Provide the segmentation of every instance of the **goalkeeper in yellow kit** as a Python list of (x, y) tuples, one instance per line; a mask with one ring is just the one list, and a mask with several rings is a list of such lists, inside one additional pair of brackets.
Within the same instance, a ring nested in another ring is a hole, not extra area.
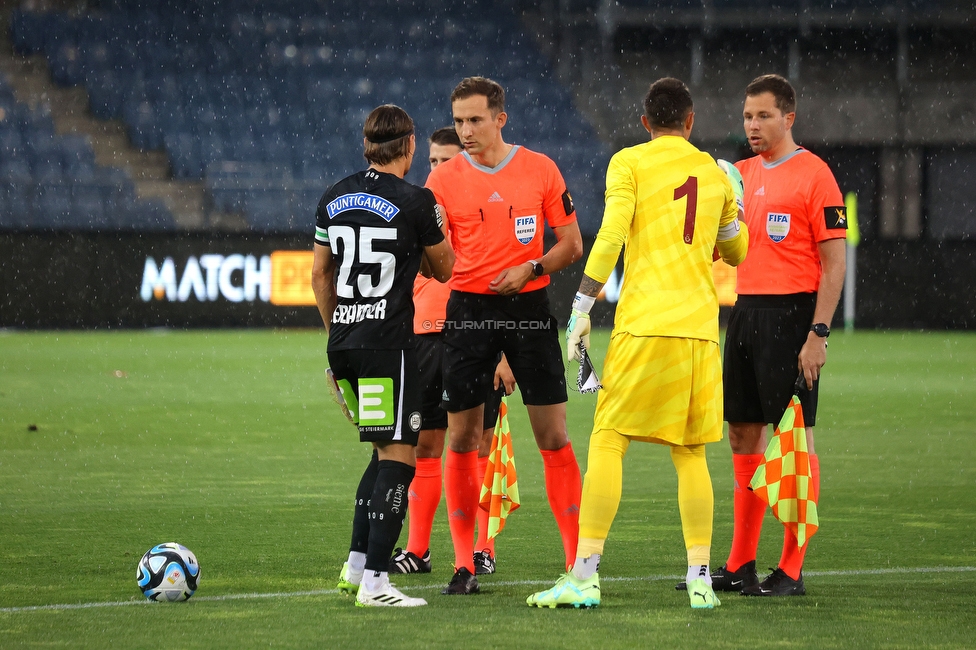
[(669, 445), (678, 478), (678, 502), (688, 559), (688, 592), (693, 608), (711, 608), (720, 604), (710, 585), (709, 563), (714, 498), (703, 445), (722, 440), (723, 392), (718, 333), (718, 302), (712, 274), (713, 251), (717, 248), (723, 260), (734, 267), (745, 258), (749, 239), (745, 224), (740, 221), (741, 181), (732, 182), (712, 157), (687, 142), (695, 119), (689, 89), (678, 79), (664, 78), (649, 86), (641, 120), (652, 141), (622, 150), (611, 159), (607, 173), (606, 206), (602, 225), (588, 259), (574, 304), (568, 331), (568, 356), (578, 357), (578, 342), (588, 345), (589, 311), (616, 263), (625, 244), (623, 281), (603, 373), (603, 389), (599, 394), (591, 436), (579, 518), (579, 540), (574, 567), (550, 589), (528, 596), (527, 604), (542, 607), (594, 607), (600, 604), (599, 562), (621, 498), (623, 457), (632, 440)]

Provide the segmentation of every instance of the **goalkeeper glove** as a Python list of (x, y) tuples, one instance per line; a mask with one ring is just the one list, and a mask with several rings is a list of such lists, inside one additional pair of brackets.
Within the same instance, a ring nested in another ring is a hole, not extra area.
[(717, 162), (718, 166), (727, 174), (732, 185), (736, 200), (739, 209), (744, 211), (744, 183), (741, 174), (735, 166), (727, 161), (720, 159)]
[(585, 348), (589, 348), (589, 337), (591, 326), (589, 312), (595, 302), (595, 298), (577, 293), (573, 305), (567, 329), (567, 360), (581, 360), (578, 347), (581, 340)]

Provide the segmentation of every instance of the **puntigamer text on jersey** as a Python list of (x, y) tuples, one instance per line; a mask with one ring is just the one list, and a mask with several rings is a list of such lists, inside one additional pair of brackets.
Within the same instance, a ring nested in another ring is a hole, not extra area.
[(399, 208), (384, 198), (370, 194), (359, 192), (361, 193), (346, 194), (338, 197), (327, 205), (327, 210), (330, 220), (343, 211), (358, 209), (366, 210), (378, 215), (388, 222), (399, 212)]

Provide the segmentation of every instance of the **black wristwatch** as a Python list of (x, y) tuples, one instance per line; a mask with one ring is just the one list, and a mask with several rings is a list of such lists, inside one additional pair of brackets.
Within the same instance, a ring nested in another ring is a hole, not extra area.
[(533, 261), (532, 264), (533, 273), (537, 278), (542, 277), (545, 273), (543, 266), (540, 261)]
[(810, 331), (814, 332), (817, 336), (821, 338), (825, 338), (829, 337), (830, 330), (827, 324), (821, 323), (815, 323), (811, 326)]

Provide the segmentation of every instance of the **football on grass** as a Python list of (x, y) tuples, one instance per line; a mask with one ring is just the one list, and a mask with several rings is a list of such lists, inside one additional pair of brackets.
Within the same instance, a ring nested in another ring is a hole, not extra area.
[(154, 601), (183, 601), (189, 599), (198, 587), (200, 576), (200, 567), (195, 556), (188, 548), (173, 542), (158, 544), (146, 552), (138, 564), (137, 573), (137, 584), (147, 599)]

